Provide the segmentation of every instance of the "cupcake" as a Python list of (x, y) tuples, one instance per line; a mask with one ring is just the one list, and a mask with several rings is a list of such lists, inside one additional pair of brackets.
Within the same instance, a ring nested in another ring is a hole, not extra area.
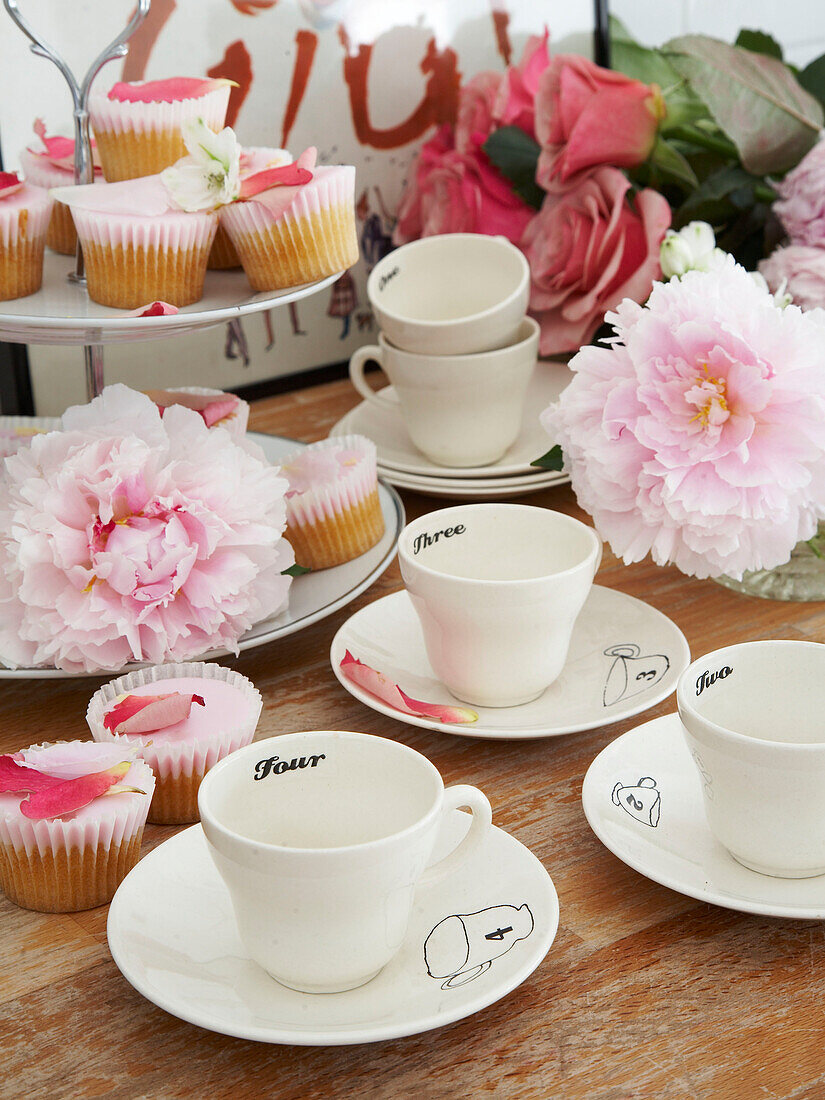
[[(239, 200), (220, 208), (220, 221), (237, 251), (252, 287), (257, 291), (275, 290), (310, 282), (347, 269), (357, 261), (359, 255), (354, 215), (354, 191), (355, 169), (351, 166), (315, 166), (315, 149), (309, 149), (294, 164), (246, 177), (242, 182)], [(267, 186), (268, 177), (274, 180), (273, 185)]]
[[(47, 189), (74, 185), (74, 140), (63, 137), (47, 137), (43, 120), (36, 119), (34, 129), (40, 141), (38, 146), (25, 148), (20, 155), (21, 164), (27, 183)], [(69, 208), (64, 203), (55, 201), (53, 205), (46, 242), (47, 246), (58, 253), (74, 255), (77, 247), (77, 235)], [(101, 177), (100, 165), (95, 163), (94, 170), (95, 178)], [(92, 142), (93, 157), (95, 157), (95, 146)]]
[(160, 301), (179, 307), (198, 301), (202, 295), (207, 260), (217, 226), (217, 214), (208, 210), (189, 212), (181, 208), (158, 175), (114, 184), (101, 183), (55, 189), (51, 195), (69, 206), (82, 245), (89, 297), (101, 305), (124, 309), (134, 309), (149, 302)]
[(340, 564), (361, 555), (376, 544), (384, 534), (385, 526), (378, 493), (375, 445), (365, 437), (354, 435), (327, 439), (286, 456), (282, 461), (281, 473), (288, 479), (286, 538), (293, 547), (297, 564), (315, 571)]
[(148, 390), (147, 394), (160, 410), (162, 416), (165, 409), (173, 405), (181, 405), (199, 413), (208, 428), (218, 427), (225, 428), (236, 441), (242, 440), (246, 434), (249, 412), (249, 404), (235, 395), (215, 389), (199, 387), (181, 387), (174, 390)]
[[(62, 423), (60, 418), (42, 418), (18, 416), (0, 416), (0, 460), (7, 456), (17, 453), (20, 449), (28, 446), (34, 436), (52, 431), (57, 431), (61, 429)], [(2, 470), (2, 462), (0, 461), (0, 473)]]
[(23, 183), (15, 173), (0, 172), (0, 300), (10, 300), (30, 295), (39, 290), (42, 283), (43, 259), (53, 200), (44, 189)]
[(34, 746), (0, 758), (0, 885), (10, 900), (23, 907), (44, 912), (72, 912), (108, 903), (120, 882), (139, 858), (141, 840), (155, 783), (152, 771), (126, 743), (98, 745), (91, 741), (74, 741)]
[(181, 127), (188, 120), (201, 118), (212, 131), (219, 131), (224, 124), (232, 82), (222, 79), (178, 77), (159, 81), (117, 83), (107, 92), (92, 92), (89, 99), (89, 112), (105, 180), (112, 182), (156, 174), (174, 163), (186, 153)]
[[(294, 161), (290, 153), (284, 149), (264, 147), (249, 147), (241, 150), (240, 161), (240, 170), (241, 178), (269, 168), (283, 166)], [(219, 225), (210, 254), (207, 266), (209, 270), (223, 270), (241, 267), (240, 258), (225, 229)]]
[(138, 752), (155, 774), (157, 782), (148, 821), (160, 824), (192, 823), (198, 820), (197, 793), (204, 775), (219, 759), (252, 742), (262, 706), (262, 698), (251, 682), (237, 672), (213, 664), (186, 663), (162, 665), (138, 671), (105, 684), (91, 699), (85, 716), (95, 742), (110, 742)]

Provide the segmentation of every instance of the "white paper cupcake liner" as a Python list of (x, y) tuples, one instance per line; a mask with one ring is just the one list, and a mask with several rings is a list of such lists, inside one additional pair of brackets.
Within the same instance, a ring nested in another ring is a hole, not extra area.
[(95, 244), (103, 248), (119, 247), (181, 251), (208, 249), (217, 229), (217, 216), (210, 212), (187, 213), (177, 212), (150, 218), (75, 208), (72, 215), (82, 244)]
[[(224, 428), (229, 432), (233, 439), (240, 440), (246, 435), (249, 413), (249, 404), (239, 398), (239, 404), (233, 413), (213, 426)], [(171, 386), (167, 388), (169, 393), (186, 393), (218, 397), (225, 396), (225, 391), (212, 388), (189, 386)], [(0, 428), (2, 419), (0, 418)]]
[(131, 102), (110, 100), (106, 92), (91, 93), (89, 100), (89, 115), (93, 130), (105, 133), (167, 131), (179, 129), (184, 121), (200, 117), (209, 128), (217, 132), (223, 128), (232, 86), (228, 84), (208, 91), (202, 96), (168, 102)]
[[(39, 187), (27, 184), (23, 191), (11, 196), (9, 200), (0, 202), (0, 244), (5, 247), (15, 244), (22, 238), (29, 242), (44, 242), (50, 219), (53, 202), (47, 191)], [(21, 234), (21, 214), (25, 210), (26, 216), (22, 221), (23, 229)], [(22, 201), (16, 201), (19, 196), (23, 196)]]
[(145, 824), (155, 786), (155, 778), (150, 767), (140, 760), (134, 762), (121, 783), (141, 789), (146, 794), (126, 793), (101, 797), (69, 817), (39, 820), (30, 820), (17, 811), (0, 813), (0, 844), (31, 853), (36, 850), (42, 855), (68, 848), (108, 850), (112, 846), (128, 842)]
[(286, 499), (288, 525), (306, 525), (337, 516), (367, 499), (377, 489), (377, 453), (375, 444), (366, 437), (358, 435), (346, 435), (320, 441), (284, 456), (281, 460), (282, 469), (308, 452), (316, 452), (332, 448), (356, 451), (360, 456), (358, 463), (351, 467), (341, 467), (341, 475), (337, 482), (288, 495)]
[[(126, 742), (132, 747), (138, 746), (143, 760), (153, 769), (159, 780), (205, 774), (217, 761), (252, 741), (262, 708), (262, 697), (252, 683), (238, 672), (210, 663), (193, 662), (161, 665), (136, 671), (107, 683), (95, 693), (88, 705), (86, 719), (95, 741)], [(250, 704), (248, 716), (229, 728), (217, 729), (199, 740), (155, 741), (150, 734), (115, 735), (105, 728), (103, 722), (106, 711), (118, 696), (129, 693), (136, 688), (162, 680), (189, 677), (223, 681), (241, 691)]]
[(234, 241), (237, 235), (256, 233), (266, 233), (274, 223), (296, 221), (318, 215), (327, 210), (353, 206), (354, 198), (355, 168), (351, 166), (321, 166), (314, 169), (312, 180), (298, 189), (292, 203), (280, 217), (276, 217), (265, 205), (253, 199), (229, 204), (220, 209), (221, 221)]

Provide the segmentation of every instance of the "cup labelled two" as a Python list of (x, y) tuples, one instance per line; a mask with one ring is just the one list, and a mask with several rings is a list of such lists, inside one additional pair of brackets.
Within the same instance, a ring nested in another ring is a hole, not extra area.
[(588, 595), (601, 558), (601, 541), (593, 529), (565, 514), (532, 506), (492, 503), (460, 506), (431, 512), (408, 524), (399, 539), (399, 557), (403, 580), (421, 624), (427, 654), (434, 673), (459, 700), (483, 707), (517, 706), (538, 697), (560, 675), (566, 661), (574, 625)]
[[(381, 408), (399, 411), (415, 446), (437, 465), (460, 467), (488, 465), (500, 459), (517, 438), (522, 426), (525, 396), (538, 359), (539, 325), (531, 318), (521, 319), (513, 343), (491, 352), (449, 356), (409, 353), (393, 345), (382, 332), (377, 344), (359, 348), (350, 360), (349, 371), (352, 383), (365, 400)], [(364, 366), (369, 359), (379, 362), (395, 390), (395, 399), (372, 389), (364, 377)]]
[[(241, 937), (249, 956), (283, 985), (305, 992), (338, 992), (358, 987), (373, 978), (402, 947), (416, 888), (445, 878), (477, 849), (491, 826), (490, 802), (476, 787), (461, 785), (445, 788), (436, 767), (420, 753), (392, 740), (349, 731), (312, 731), (283, 735), (255, 743), (228, 756), (207, 773), (199, 791), (199, 813), (212, 858), (228, 889)], [(473, 811), (469, 831), (455, 849), (432, 867), (430, 862), (444, 816), (460, 806)]]

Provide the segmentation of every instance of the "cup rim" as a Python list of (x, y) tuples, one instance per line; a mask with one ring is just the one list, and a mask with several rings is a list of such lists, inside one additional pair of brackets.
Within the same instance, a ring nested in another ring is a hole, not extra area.
[[(267, 852), (303, 857), (336, 857), (342, 854), (367, 852), (411, 835), (429, 823), (439, 812), (445, 788), (442, 776), (433, 763), (420, 752), (390, 738), (348, 730), (297, 730), (253, 742), (226, 756), (205, 773), (198, 792), (198, 808), (201, 819), (207, 818), (211, 828), (231, 842), (262, 849)], [(250, 838), (219, 821), (207, 803), (216, 776), (233, 763), (238, 763), (241, 754), (254, 755), (262, 748), (282, 739), (310, 735), (342, 735), (348, 739), (367, 739), (391, 744), (405, 756), (417, 758), (424, 763), (436, 782), (437, 796), (426, 812), (411, 824), (386, 836), (354, 844), (332, 847), (299, 847), (279, 844)]]
[(537, 343), (540, 335), (540, 326), (534, 318), (525, 315), (518, 327), (528, 323), (531, 329), (527, 335), (503, 347), (484, 351), (454, 354), (444, 354), (408, 351), (392, 343), (383, 331), (378, 332), (377, 341), (382, 350), (404, 359), (413, 360), (437, 360), (444, 366), (474, 360), (483, 359), (485, 365), (507, 355), (518, 351), (531, 343)]
[[(393, 321), (429, 328), (440, 329), (452, 326), (472, 324), (505, 308), (517, 300), (529, 283), (530, 269), (526, 258), (523, 253), (504, 236), (500, 234), (493, 235), (473, 233), (451, 233), (427, 236), (406, 243), (395, 249), (380, 261), (369, 274), (366, 286), (367, 297), (371, 305), (378, 311)], [(484, 310), (454, 318), (439, 320), (424, 320), (413, 318), (400, 314), (380, 303), (376, 303), (372, 290), (385, 264), (389, 263), (395, 255), (405, 249), (415, 249), (428, 246), (428, 242), (440, 241), (447, 238), (480, 240), (480, 238), (497, 242), (499, 246), (505, 245), (519, 258), (522, 269), (521, 276), (513, 291), (494, 305)]]
[[(502, 502), (488, 502), (453, 506), (429, 512), (406, 524), (398, 539), (398, 556), (401, 561), (429, 576), (448, 579), (454, 583), (469, 586), (487, 587), (491, 586), (517, 588), (567, 576), (587, 565), (592, 558), (597, 556), (601, 547), (601, 540), (595, 529), (575, 518), (557, 510), (535, 506)], [(470, 510), (500, 509), (525, 511), (553, 515), (579, 527), (588, 533), (592, 540), (591, 550), (585, 558), (566, 569), (529, 578), (498, 579), (466, 578), (432, 568), (412, 558), (404, 545), (404, 539), (411, 528), (432, 516)]]
[[(732, 644), (709, 652), (695, 659), (683, 672), (677, 681), (676, 696), (678, 713), (681, 721), (683, 711), (689, 714), (708, 727), (715, 736), (738, 745), (764, 746), (797, 753), (803, 751), (809, 754), (825, 752), (825, 740), (821, 742), (781, 741), (764, 738), (756, 738), (722, 725), (702, 714), (690, 703), (686, 685), (694, 679), (697, 668), (712, 658), (718, 658), (744, 648), (774, 648), (825, 647), (825, 643), (799, 639), (757, 639)], [(694, 736), (689, 729), (685, 726), (688, 733)]]

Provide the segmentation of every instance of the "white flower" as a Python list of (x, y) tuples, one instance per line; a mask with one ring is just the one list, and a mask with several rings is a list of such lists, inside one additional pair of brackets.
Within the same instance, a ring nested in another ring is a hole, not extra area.
[(240, 163), (241, 147), (232, 129), (228, 127), (217, 133), (209, 129), (201, 118), (182, 124), (182, 133), (186, 147), (190, 155), (181, 159), (161, 173), (161, 179), (179, 206), (187, 212), (212, 210), (236, 200), (240, 193)]
[(787, 278), (782, 279), (775, 293), (771, 292), (770, 287), (764, 275), (758, 271), (754, 271), (748, 273), (755, 283), (768, 294), (772, 294), (775, 304), (780, 308), (784, 308), (793, 303), (793, 295), (787, 290), (788, 282)]
[(668, 280), (674, 277), (680, 277), (690, 270), (707, 271), (719, 270), (728, 254), (716, 246), (715, 237), (712, 227), (707, 222), (693, 221), (678, 231), (668, 230), (660, 248), (660, 262), (663, 278)]

